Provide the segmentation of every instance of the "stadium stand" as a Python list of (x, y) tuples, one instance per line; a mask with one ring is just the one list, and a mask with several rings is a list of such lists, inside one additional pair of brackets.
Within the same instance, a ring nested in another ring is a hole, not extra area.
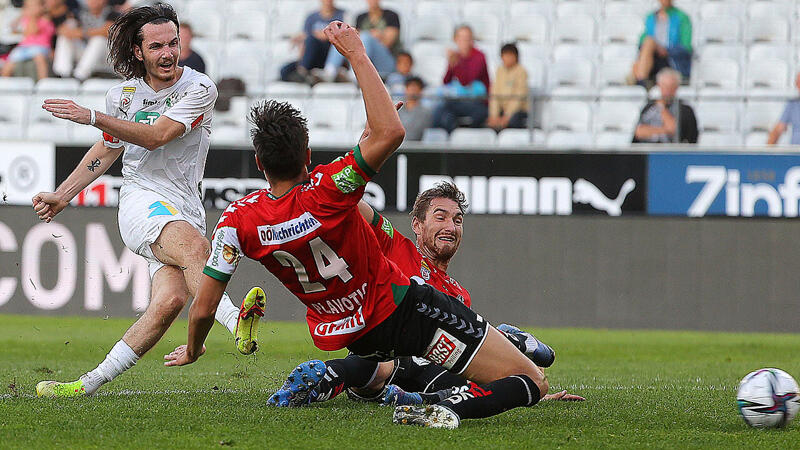
[[(648, 93), (638, 87), (624, 86), (636, 54), (643, 16), (658, 6), (654, 0), (408, 0), (381, 2), (382, 7), (394, 10), (401, 17), (401, 41), (414, 57), (414, 70), (426, 83), (425, 95), (436, 96), (447, 64), (447, 49), (451, 47), (454, 27), (465, 22), (473, 28), (477, 47), (485, 53), (492, 77), (499, 62), (499, 47), (506, 42), (517, 42), (521, 63), (528, 72), (532, 121), (537, 130), (506, 130), (484, 141), (485, 130), (459, 130), (452, 137), (433, 129), (426, 133), (422, 142), (448, 142), (459, 145), (495, 143), (500, 146), (539, 144), (578, 147), (628, 147), (636, 114), (648, 97), (657, 99), (657, 89)], [(699, 145), (754, 145), (766, 142), (765, 134), (780, 116), (786, 100), (797, 95), (793, 80), (800, 67), (800, 0), (676, 0), (676, 5), (692, 17), (694, 49), (692, 75), (677, 95), (696, 109), (701, 135)], [(308, 114), (314, 142), (331, 143), (346, 136), (349, 140), (363, 126), (365, 115), (355, 87), (347, 83), (308, 85), (279, 82), (279, 67), (297, 58), (298, 51), (290, 39), (298, 33), (307, 14), (317, 6), (317, 2), (296, 0), (170, 0), (182, 19), (194, 25), (193, 47), (204, 56), (209, 76), (217, 81), (232, 76), (244, 80), (248, 97), (234, 99), (235, 107), (216, 116), (213, 141), (222, 145), (247, 145), (246, 120), (233, 117), (261, 98), (289, 100)], [(103, 93), (118, 80), (44, 79), (35, 85), (29, 77), (0, 78), (0, 137), (35, 137), (46, 131), (60, 141), (91, 142), (94, 133), (50, 119), (37, 106), (40, 99), (55, 95), (69, 97), (103, 109)], [(0, 8), (0, 44), (13, 44), (22, 38), (8, 26), (20, 11), (4, 2)], [(339, 0), (335, 4), (346, 11), (348, 20), (367, 8), (363, 0)]]

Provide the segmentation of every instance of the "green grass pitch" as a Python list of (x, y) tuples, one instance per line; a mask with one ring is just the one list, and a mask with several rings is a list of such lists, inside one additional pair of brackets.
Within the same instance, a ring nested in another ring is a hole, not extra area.
[(568, 329), (541, 329), (535, 334), (558, 350), (556, 364), (547, 371), (553, 392), (564, 388), (588, 398), (584, 403), (545, 402), (534, 407), (514, 410), (493, 418), (463, 422), (458, 430), (433, 430), (392, 425), (390, 408), (351, 402), (343, 395), (328, 403), (299, 409), (280, 409), (266, 406), (267, 396), (278, 387), (295, 364), (310, 358), (324, 359), (344, 354), (323, 352), (313, 348), (305, 324), (269, 322), (261, 325), (261, 352), (248, 358), (235, 353), (232, 338), (216, 325), (207, 343), (208, 351), (196, 364), (182, 368), (164, 368), (161, 357), (186, 340), (186, 321), (178, 321), (160, 343), (133, 368), (91, 398), (49, 400), (35, 398), (34, 385), (42, 379), (71, 380), (97, 364), (132, 321), (119, 319), (0, 316), (0, 448), (152, 448), (156, 447), (319, 448), (624, 448), (798, 448), (800, 427), (797, 420), (786, 429), (762, 431), (748, 428), (736, 413), (735, 392), (739, 380), (751, 370), (772, 365), (800, 377), (800, 334), (748, 334)]

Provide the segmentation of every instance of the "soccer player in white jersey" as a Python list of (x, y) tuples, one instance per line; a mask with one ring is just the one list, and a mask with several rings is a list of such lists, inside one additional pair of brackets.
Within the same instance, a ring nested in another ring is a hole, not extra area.
[[(44, 381), (36, 386), (37, 395), (50, 397), (88, 395), (135, 364), (137, 360), (157, 343), (197, 289), (210, 246), (205, 236), (205, 213), (201, 199), (201, 185), (209, 144), (213, 107), (217, 98), (217, 88), (209, 77), (188, 67), (179, 67), (180, 46), (177, 15), (169, 5), (159, 4), (132, 9), (119, 18), (110, 29), (109, 58), (115, 69), (126, 80), (110, 89), (106, 97), (106, 114), (88, 109), (69, 100), (47, 99), (42, 107), (56, 117), (95, 127), (102, 131), (102, 138), (91, 147), (77, 167), (55, 192), (38, 193), (33, 199), (33, 206), (40, 219), (50, 222), (74, 197), (108, 169), (119, 156), (123, 154), (123, 185), (120, 190), (119, 227), (125, 245), (148, 261), (152, 284), (150, 304), (145, 312), (113, 347), (101, 364), (71, 383)], [(255, 287), (242, 306), (242, 315), (227, 297), (216, 318), (234, 333), (238, 318), (251, 312), (247, 320), (256, 320), (263, 314), (264, 292)], [(253, 351), (252, 342), (243, 342), (242, 353)]]

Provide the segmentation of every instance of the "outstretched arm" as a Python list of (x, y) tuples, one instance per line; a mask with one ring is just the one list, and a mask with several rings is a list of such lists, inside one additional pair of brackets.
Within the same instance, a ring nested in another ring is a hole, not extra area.
[[(119, 139), (148, 149), (154, 150), (180, 136), (185, 132), (185, 125), (166, 116), (161, 116), (152, 124), (132, 122), (116, 118), (95, 110), (96, 119), (93, 126)], [(70, 100), (60, 99), (46, 99), (42, 107), (58, 118), (66, 119), (80, 124), (89, 125), (91, 121), (91, 110), (81, 106)]]
[(377, 71), (369, 59), (360, 38), (358, 30), (339, 21), (333, 21), (325, 29), (325, 33), (329, 40), (335, 47), (349, 62), (355, 74), (362, 91), (366, 109), (369, 134), (360, 144), (360, 150), (364, 160), (371, 169), (378, 171), (383, 164), (400, 145), (405, 137), (405, 131), (388, 93)]
[(49, 223), (56, 215), (64, 209), (75, 196), (101, 175), (105, 173), (123, 151), (123, 147), (115, 148), (106, 147), (102, 139), (89, 149), (78, 165), (63, 183), (59, 185), (55, 192), (40, 192), (32, 198), (33, 207), (39, 218)]
[(197, 295), (190, 308), (189, 315), (188, 344), (179, 346), (171, 353), (164, 357), (166, 366), (178, 366), (190, 364), (197, 360), (205, 351), (204, 342), (214, 323), (216, 310), (228, 282), (220, 281), (207, 275), (203, 275)]

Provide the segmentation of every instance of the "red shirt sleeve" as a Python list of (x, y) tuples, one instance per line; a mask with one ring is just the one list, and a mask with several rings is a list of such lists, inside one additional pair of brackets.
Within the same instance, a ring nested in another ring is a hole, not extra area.
[(310, 187), (309, 191), (316, 201), (320, 209), (327, 210), (332, 212), (354, 207), (362, 198), (367, 182), (377, 173), (368, 166), (361, 155), (360, 149), (357, 145), (353, 150), (329, 164), (318, 166), (310, 175)]

